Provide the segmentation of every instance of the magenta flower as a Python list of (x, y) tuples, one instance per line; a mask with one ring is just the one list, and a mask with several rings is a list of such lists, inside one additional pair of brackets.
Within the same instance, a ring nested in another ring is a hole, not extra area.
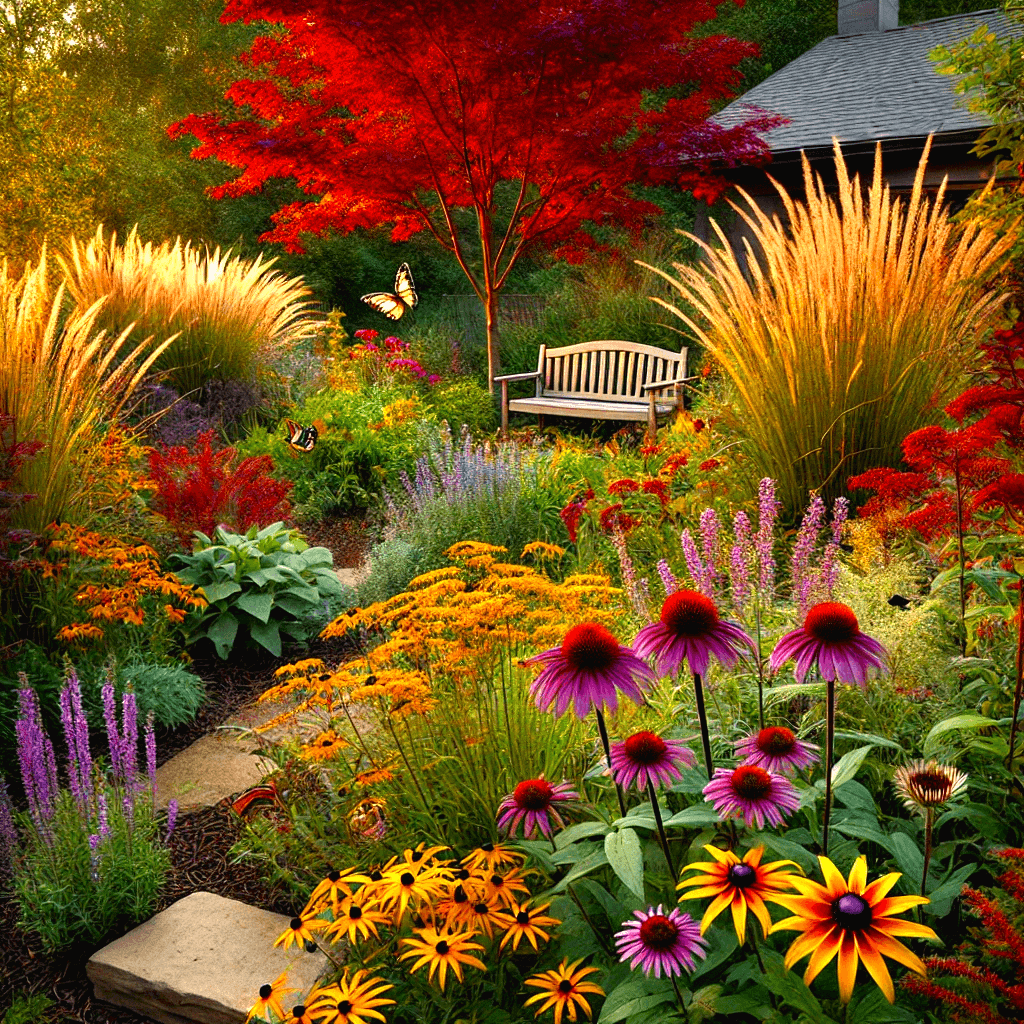
[(698, 957), (703, 960), (707, 954), (707, 943), (701, 936), (700, 927), (690, 916), (673, 907), (666, 915), (661, 904), (656, 909), (652, 906), (646, 911), (635, 911), (633, 920), (625, 922), (622, 930), (616, 933), (616, 946), (622, 962), (629, 962), (632, 969), (641, 968), (648, 977), (652, 974), (659, 979), (663, 971), (666, 976), (681, 975), (683, 970), (693, 971)]
[(667, 597), (663, 605), (659, 621), (640, 629), (633, 646), (641, 657), (656, 656), (656, 669), (659, 675), (675, 675), (686, 661), (692, 673), (705, 676), (712, 656), (728, 668), (739, 659), (739, 647), (744, 646), (754, 650), (754, 642), (739, 625), (720, 619), (716, 606), (710, 598), (694, 590), (678, 590)]
[(773, 826), (779, 825), (787, 815), (795, 811), (799, 805), (798, 793), (788, 779), (753, 765), (742, 765), (734, 769), (720, 768), (715, 770), (714, 777), (703, 790), (706, 801), (712, 803), (716, 812), (724, 819), (732, 816), (741, 817), (747, 827), (765, 828), (765, 822)]
[(538, 830), (546, 837), (551, 838), (553, 822), (559, 829), (566, 827), (558, 806), (563, 804), (561, 811), (566, 811), (572, 803), (579, 800), (579, 796), (566, 781), (554, 787), (542, 777), (520, 782), (512, 793), (505, 798), (499, 807), (497, 822), (499, 828), (513, 838), (521, 825), (525, 826), (524, 837), (529, 840)]
[(620, 644), (604, 626), (596, 623), (579, 623), (567, 632), (561, 645), (526, 660), (527, 664), (538, 662), (545, 666), (530, 688), (538, 709), (547, 710), (554, 706), (555, 715), (560, 717), (573, 702), (576, 716), (582, 721), (592, 709), (600, 711), (605, 704), (613, 712), (618, 706), (618, 691), (638, 704), (642, 703), (644, 694), (657, 680), (650, 667), (631, 649)]
[(649, 784), (667, 786), (681, 778), (680, 765), (691, 767), (696, 765), (695, 755), (679, 740), (665, 740), (650, 731), (641, 731), (611, 746), (611, 770), (614, 781), (625, 789), (630, 789), (635, 783), (637, 790), (645, 790)]
[(786, 727), (770, 726), (741, 740), (736, 743), (736, 754), (745, 765), (755, 765), (777, 774), (789, 774), (808, 767), (818, 761), (816, 751), (820, 749), (817, 745), (797, 740), (793, 732)]
[(801, 627), (784, 635), (777, 643), (769, 661), (769, 669), (776, 673), (784, 663), (792, 659), (796, 661), (795, 675), (798, 682), (803, 682), (810, 669), (816, 665), (823, 679), (858, 685), (865, 689), (869, 671), (886, 669), (886, 652), (881, 643), (861, 631), (856, 616), (847, 605), (835, 602), (823, 602), (810, 607)]

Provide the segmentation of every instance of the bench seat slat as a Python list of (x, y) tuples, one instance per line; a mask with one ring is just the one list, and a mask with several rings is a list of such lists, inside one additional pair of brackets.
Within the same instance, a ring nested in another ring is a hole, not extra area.
[[(648, 411), (648, 402), (603, 401), (578, 398), (560, 398), (546, 395), (540, 398), (510, 399), (508, 406), (510, 412), (521, 412), (533, 414), (602, 419), (619, 419), (633, 421), (643, 421), (647, 419)], [(667, 415), (676, 409), (676, 403), (657, 402), (655, 406), (657, 415)]]

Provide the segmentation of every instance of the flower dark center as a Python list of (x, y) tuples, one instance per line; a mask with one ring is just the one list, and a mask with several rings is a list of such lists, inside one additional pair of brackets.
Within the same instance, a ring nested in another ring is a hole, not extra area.
[(944, 803), (949, 798), (952, 787), (952, 780), (947, 776), (937, 771), (923, 770), (909, 774), (908, 780), (910, 788), (918, 802), (926, 806)]
[(468, 902), (468, 896), (462, 886), (458, 885), (454, 891), (453, 896), (453, 901), (460, 904)]
[(375, 870), (371, 872), (370, 877), (371, 881), (378, 881), (382, 880), (383, 875), (379, 870)]
[(832, 906), (832, 919), (842, 928), (854, 931), (859, 931), (868, 927), (872, 921), (872, 908), (863, 897), (849, 892), (833, 901)]
[(567, 994), (573, 990), (573, 985), (569, 980), (565, 979), (560, 982), (558, 986), (558, 990), (560, 993)]
[(490, 879), (491, 885), (496, 887), (500, 887), (504, 884), (504, 879), (499, 874), (493, 874)]
[(604, 626), (594, 623), (581, 623), (572, 627), (566, 634), (561, 647), (562, 654), (569, 666), (576, 671), (585, 671), (598, 672), (606, 670), (613, 665), (620, 656), (620, 644), (616, 639)]
[(679, 933), (678, 926), (667, 917), (663, 915), (653, 915), (642, 923), (639, 931), (641, 940), (647, 948), (657, 950), (666, 950), (672, 948), (676, 941)]
[(475, 913), (482, 915), (489, 913), (489, 908), (486, 903), (480, 902), (475, 905), (474, 909)]
[(736, 768), (733, 772), (731, 777), (732, 787), (736, 794), (747, 800), (760, 800), (765, 798), (770, 794), (772, 786), (772, 779), (770, 773), (760, 767), (747, 765)]
[(759, 731), (756, 743), (758, 750), (770, 756), (778, 757), (788, 755), (794, 751), (796, 742), (794, 733), (789, 729), (782, 727), (767, 727)]
[(349, 1014), (354, 1006), (348, 999), (340, 1000), (337, 1006), (338, 1012), (344, 1015)]
[(327, 876), (329, 880), (333, 883), (337, 883), (340, 879), (341, 875), (337, 870), (333, 870)]
[(291, 919), (290, 924), (290, 930), (299, 930), (302, 926), (302, 922), (301, 918), (296, 917)]
[(442, 939), (436, 944), (435, 949), (437, 953), (443, 956), (448, 953), (450, 948), (448, 943)]
[(530, 920), (528, 912), (520, 911), (516, 916), (516, 922), (521, 925), (527, 925)]
[(270, 997), (273, 991), (272, 985), (268, 984), (263, 984), (259, 990), (259, 995), (261, 999), (266, 1000)]
[(514, 792), (513, 798), (518, 808), (530, 811), (539, 811), (544, 810), (550, 806), (554, 790), (546, 780), (539, 778), (518, 783)]
[(654, 733), (647, 731), (641, 731), (631, 736), (625, 741), (624, 749), (628, 759), (635, 764), (646, 766), (657, 764), (664, 759), (668, 749), (665, 741)]
[(292, 1013), (295, 1018), (300, 1018), (305, 1015), (306, 1008), (304, 1004), (298, 1004), (292, 1008)]
[(400, 884), (404, 887), (410, 887), (414, 882), (414, 877), (410, 872), (405, 872), (400, 877)]
[(731, 865), (727, 873), (728, 881), (734, 886), (739, 889), (745, 889), (756, 883), (757, 879), (756, 869), (745, 863)]
[(832, 643), (844, 643), (852, 641), (860, 632), (858, 620), (852, 610), (844, 604), (836, 602), (823, 602), (812, 607), (807, 613), (804, 624), (804, 631), (815, 640)]
[(705, 636), (712, 631), (719, 620), (718, 612), (713, 601), (701, 593), (690, 590), (680, 590), (670, 595), (663, 604), (660, 621), (672, 632), (678, 636), (694, 638)]
[(462, 869), (456, 873), (455, 877), (460, 880), (468, 880), (470, 877), (470, 873), (468, 869)]
[(361, 918), (363, 913), (362, 909), (358, 906), (351, 906), (349, 913), (350, 918), (357, 920)]
[(329, 739), (324, 739), (322, 742), (322, 747), (327, 747), (331, 746), (333, 741)]
[(494, 850), (494, 844), (489, 842), (483, 844), (480, 848), (483, 852), (488, 853), (492, 853)]

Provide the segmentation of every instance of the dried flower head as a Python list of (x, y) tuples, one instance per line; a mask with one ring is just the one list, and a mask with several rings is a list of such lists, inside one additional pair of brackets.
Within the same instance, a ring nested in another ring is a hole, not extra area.
[(911, 810), (924, 810), (942, 805), (960, 793), (965, 789), (968, 779), (967, 774), (954, 767), (940, 764), (933, 759), (928, 761), (918, 760), (897, 769), (894, 776), (894, 782), (906, 807)]

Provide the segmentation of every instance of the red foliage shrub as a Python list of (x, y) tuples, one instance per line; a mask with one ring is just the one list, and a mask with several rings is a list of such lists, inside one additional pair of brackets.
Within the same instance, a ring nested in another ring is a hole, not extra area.
[(151, 508), (169, 521), (182, 544), (187, 544), (193, 532), (198, 530), (209, 536), (219, 523), (242, 533), (253, 525), (264, 525), (288, 518), (291, 510), (287, 498), (293, 483), (276, 479), (271, 474), (274, 460), (267, 455), (246, 458), (234, 466), (236, 451), (230, 447), (214, 452), (211, 446), (213, 430), (197, 434), (195, 452), (182, 445), (153, 451), (149, 455), (150, 475), (158, 487), (150, 503)]

